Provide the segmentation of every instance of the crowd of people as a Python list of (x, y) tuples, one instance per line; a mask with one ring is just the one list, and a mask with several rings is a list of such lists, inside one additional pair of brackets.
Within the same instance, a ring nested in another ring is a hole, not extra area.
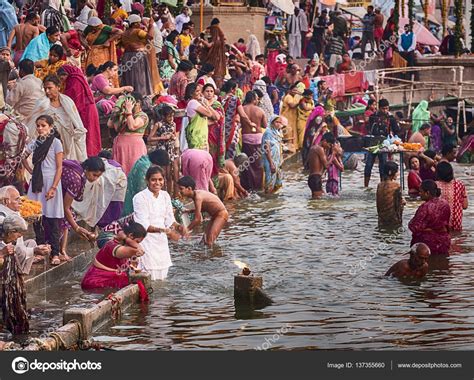
[[(340, 193), (340, 173), (344, 170), (345, 156), (340, 139), (353, 134), (384, 138), (397, 136), (422, 145), (424, 152), (407, 157), (409, 196), (424, 200), (410, 223), (414, 259), (391, 272), (402, 272), (419, 258), (422, 268), (416, 273), (424, 273), (426, 253), (448, 255), (451, 232), (462, 229), (462, 210), (468, 206), (465, 186), (454, 178), (451, 161), (471, 158), (472, 134), (467, 136), (457, 154), (458, 137), (453, 119), (430, 114), (427, 102), (421, 102), (413, 112), (412, 129), (404, 134), (398, 118), (390, 113), (388, 99), (375, 100), (370, 91), (355, 98), (367, 108), (360, 123), (345, 123), (336, 116), (336, 104), (341, 94), (320, 76), (356, 70), (347, 48), (348, 24), (339, 12), (316, 16), (309, 44), (306, 11), (296, 8), (287, 25), (290, 54), (286, 54), (275, 34), (270, 36), (264, 53), (254, 35), (233, 44), (226, 40), (218, 19), (214, 18), (204, 32), (196, 32), (187, 5), (175, 18), (164, 3), (154, 6), (148, 18), (139, 0), (130, 5), (114, 0), (111, 9), (105, 11), (103, 3), (76, 2), (75, 16), (64, 17), (62, 6), (52, 0), (40, 15), (33, 9), (24, 14), (11, 7), (12, 26), (4, 47), (0, 47), (0, 73), (3, 140), (18, 150), (14, 156), (1, 156), (3, 168), (0, 212), (3, 216), (1, 250), (2, 257), (15, 253), (22, 273), (28, 273), (33, 263), (49, 258), (52, 266), (68, 260), (68, 231), (72, 229), (81, 238), (96, 243), (100, 249), (82, 283), (84, 290), (127, 285), (126, 267), (137, 268), (150, 273), (152, 280), (164, 280), (172, 263), (168, 241), (186, 238), (204, 222), (204, 213), (209, 215), (201, 243), (212, 247), (229, 218), (225, 202), (246, 198), (250, 192), (274, 193), (282, 187), (284, 154), (300, 153), (304, 169), (308, 171), (308, 186), (313, 199)], [(404, 201), (397, 178), (398, 166), (387, 153), (367, 153), (363, 185), (369, 186), (373, 165), (378, 160), (381, 180), (377, 190), (377, 207), (381, 226), (401, 224)], [(379, 11), (370, 7), (363, 21), (362, 56), (367, 42), (375, 50), (390, 23), (383, 29), (384, 20)], [(19, 215), (21, 193), (42, 204), (42, 219), (34, 222), (35, 240), (22, 241), (26, 226)], [(304, 71), (295, 63), (294, 57), (312, 57)], [(408, 43), (403, 36), (399, 50), (402, 54)]]

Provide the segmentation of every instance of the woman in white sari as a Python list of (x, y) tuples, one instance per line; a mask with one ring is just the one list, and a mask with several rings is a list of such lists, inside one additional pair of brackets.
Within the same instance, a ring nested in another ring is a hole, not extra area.
[(168, 243), (168, 237), (174, 240), (179, 240), (180, 235), (188, 235), (186, 228), (175, 221), (170, 195), (162, 189), (164, 185), (164, 171), (159, 167), (153, 166), (148, 169), (146, 174), (147, 188), (135, 195), (133, 199), (134, 217), (134, 221), (144, 226), (147, 231), (147, 235), (141, 244), (145, 253), (140, 259), (139, 267), (150, 274), (152, 281), (166, 279), (169, 268), (172, 264)]
[(32, 113), (25, 121), (28, 128), (28, 134), (30, 138), (35, 138), (36, 131), (35, 120), (41, 115), (48, 115), (52, 117), (56, 128), (60, 136), (64, 151), (64, 159), (75, 160), (82, 162), (87, 159), (86, 146), (86, 131), (74, 102), (67, 96), (60, 93), (60, 79), (55, 75), (48, 75), (43, 82), (43, 86), (45, 91), (46, 97), (38, 100)]

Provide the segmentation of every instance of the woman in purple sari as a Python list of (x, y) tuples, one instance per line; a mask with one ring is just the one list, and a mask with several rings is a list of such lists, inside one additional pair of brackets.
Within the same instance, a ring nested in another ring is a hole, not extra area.
[(441, 191), (433, 180), (424, 180), (420, 187), (420, 196), (425, 202), (419, 207), (414, 216), (408, 225), (412, 235), (411, 245), (418, 243), (425, 243), (430, 249), (432, 255), (449, 255), (449, 251), (451, 240), (449, 229), (450, 216), (451, 212), (448, 202), (440, 197)]
[[(72, 208), (73, 201), (81, 202), (83, 198), (86, 182), (94, 182), (102, 175), (105, 170), (105, 165), (101, 158), (95, 157), (90, 157), (82, 163), (72, 160), (64, 160), (61, 178), (62, 191), (63, 195), (64, 218), (61, 223), (61, 230), (62, 234), (61, 245), (61, 254), (64, 261), (70, 259), (66, 252), (68, 237), (68, 232), (71, 227), (80, 237), (91, 241), (95, 239), (95, 235), (85, 229), (77, 224)], [(58, 264), (57, 261), (51, 264)]]

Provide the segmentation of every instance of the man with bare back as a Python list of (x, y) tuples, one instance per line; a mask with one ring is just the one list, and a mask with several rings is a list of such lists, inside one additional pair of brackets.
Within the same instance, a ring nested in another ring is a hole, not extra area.
[(203, 238), (204, 243), (208, 246), (212, 246), (228, 219), (229, 215), (223, 203), (216, 195), (204, 190), (195, 190), (196, 185), (194, 179), (189, 176), (184, 176), (179, 179), (178, 182), (179, 191), (182, 196), (192, 199), (195, 207), (194, 212), (194, 219), (187, 227), (188, 231), (192, 231), (194, 228), (202, 223), (203, 219), (202, 213), (206, 212), (212, 217), (205, 231)]
[(32, 39), (38, 36), (40, 32), (40, 30), (38, 26), (40, 22), (40, 16), (35, 12), (31, 12), (27, 14), (24, 23), (17, 24), (10, 33), (7, 46), (11, 49), (15, 36), (16, 40), (14, 50), (14, 56), (13, 60), (16, 65), (18, 64), (26, 47)]
[(248, 191), (257, 191), (262, 190), (263, 182), (263, 171), (261, 147), (263, 134), (261, 129), (267, 127), (267, 120), (264, 111), (257, 105), (259, 101), (258, 97), (255, 91), (248, 91), (245, 97), (243, 108), (251, 123), (243, 119), (241, 120), (242, 130), (242, 152), (246, 154), (249, 158), (249, 164), (246, 169), (241, 172), (241, 182), (243, 187)]
[(312, 199), (317, 199), (321, 198), (323, 194), (322, 179), (323, 174), (328, 167), (328, 163), (327, 152), (331, 149), (335, 142), (334, 135), (330, 132), (328, 132), (323, 135), (320, 143), (311, 147), (308, 154), (308, 164), (310, 173), (308, 179), (308, 185), (312, 192)]

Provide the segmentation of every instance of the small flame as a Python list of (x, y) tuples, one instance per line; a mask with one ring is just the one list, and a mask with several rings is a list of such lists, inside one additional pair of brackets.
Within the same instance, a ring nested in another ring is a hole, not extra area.
[(237, 260), (234, 260), (233, 262), (239, 269), (243, 269), (247, 267), (248, 268), (249, 266), (245, 263), (241, 261)]

